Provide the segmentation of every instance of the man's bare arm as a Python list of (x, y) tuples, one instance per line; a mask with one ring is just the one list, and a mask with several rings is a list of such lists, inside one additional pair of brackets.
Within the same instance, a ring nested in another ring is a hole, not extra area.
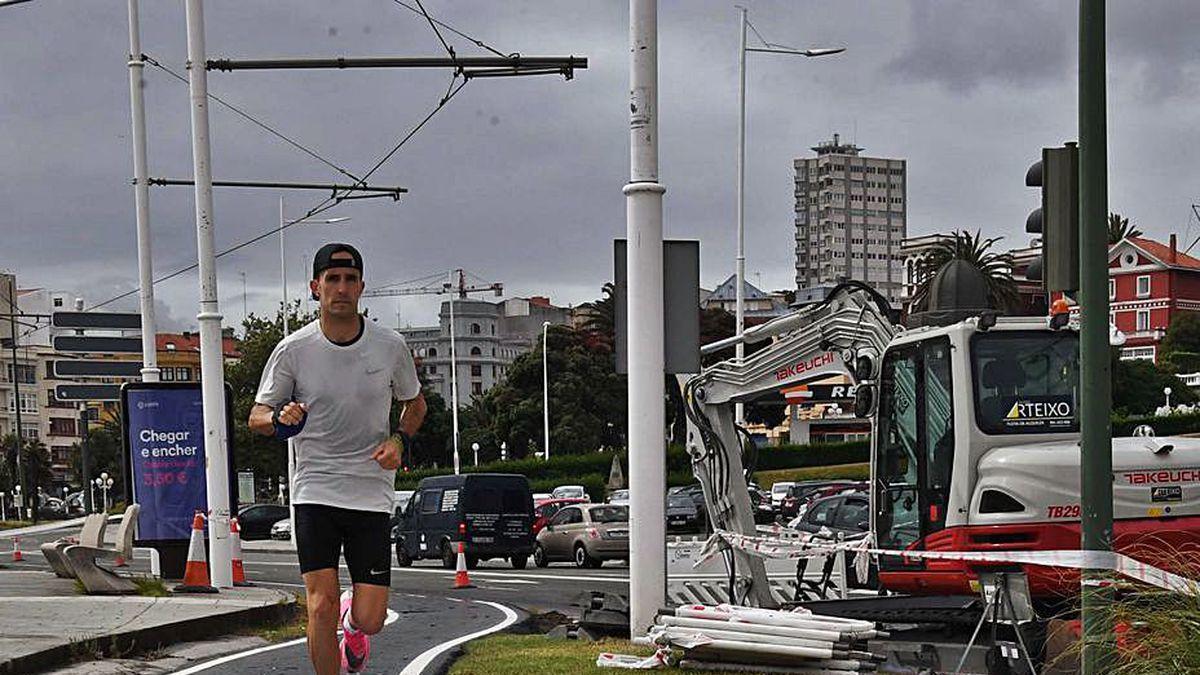
[(415, 435), (421, 426), (426, 415), (427, 409), (426, 402), (422, 393), (418, 393), (416, 397), (404, 402), (404, 406), (400, 418), (400, 429), (406, 435), (410, 437)]
[[(276, 430), (273, 418), (274, 409), (264, 404), (255, 403), (252, 407), (248, 421), (249, 428), (256, 433), (269, 436), (275, 435)], [(281, 410), (279, 417), (280, 423), (287, 425), (298, 425), (304, 418), (306, 410), (305, 404), (293, 401), (286, 404)]]

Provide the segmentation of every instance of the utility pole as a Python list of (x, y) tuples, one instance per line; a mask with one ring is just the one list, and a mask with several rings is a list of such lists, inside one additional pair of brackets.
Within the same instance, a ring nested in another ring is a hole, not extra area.
[(209, 539), (212, 563), (211, 582), (217, 588), (232, 588), (228, 462), (221, 320), (217, 290), (212, 193), (212, 178), (208, 112), (207, 78), (202, 1), (186, 0), (187, 47), (192, 136), (194, 188), (200, 288), (200, 311), (198, 315), (201, 349), (202, 394), (205, 437), (207, 501), (211, 514), (209, 520)]
[(623, 189), (627, 201), (628, 437), (630, 500), (630, 635), (644, 635), (665, 600), (666, 582), (665, 525), (665, 493), (664, 333), (662, 196), (666, 189), (658, 182), (657, 91), (657, 0), (630, 0), (630, 181)]
[[(29, 479), (24, 470), (25, 464), (22, 459), (24, 441), (22, 423), (22, 417), (20, 395), (20, 379), (17, 342), (18, 338), (16, 316), (18, 312), (16, 302), (17, 295), (15, 277), (13, 277), (9, 302), (10, 308), (9, 316), (11, 335), (10, 341), (12, 364), (13, 399), (15, 414), (15, 424), (17, 481), (22, 485), (22, 489), (18, 506), (18, 520), (22, 514), (19, 510), (24, 508), (25, 501), (31, 493)], [(36, 522), (36, 507), (33, 516)]]
[[(90, 450), (88, 437), (89, 415), (86, 401), (80, 401), (79, 406), (79, 420), (81, 441), (80, 445), (81, 457), (81, 485), (90, 487), (92, 482), (91, 471)], [(86, 513), (91, 514), (94, 507), (91, 489), (82, 493)]]
[(448, 281), (447, 288), (449, 292), (449, 325), (451, 369), (452, 426), (453, 436), (453, 461), (454, 471), (456, 475), (460, 473), (459, 438), (457, 361), (456, 356), (456, 333), (454, 307), (455, 293), (453, 289), (454, 281), (454, 273), (452, 269), (448, 275)]
[[(1081, 0), (1079, 6), (1079, 218), (1081, 327), (1080, 331), (1081, 524), (1082, 550), (1111, 552), (1113, 528), (1112, 450), (1111, 435), (1111, 377), (1108, 339), (1107, 200), (1106, 49), (1105, 0)], [(1115, 649), (1110, 615), (1111, 589), (1101, 585), (1103, 571), (1086, 569), (1082, 576), (1082, 673), (1092, 675), (1108, 672)]]
[(144, 61), (140, 46), (140, 27), (138, 9), (138, 0), (128, 0), (129, 34), (130, 49), (128, 61), (133, 143), (134, 187), (139, 277), (139, 295), (141, 319), (143, 362), (141, 373), (143, 382), (158, 382), (160, 377), (157, 360), (151, 237), (149, 227), (149, 192), (143, 83)]

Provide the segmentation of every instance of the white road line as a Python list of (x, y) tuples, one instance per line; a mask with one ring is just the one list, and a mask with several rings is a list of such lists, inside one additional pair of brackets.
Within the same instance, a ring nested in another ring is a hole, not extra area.
[(539, 581), (533, 581), (522, 579), (489, 578), (488, 583), (508, 584), (529, 585), (539, 585)]
[[(542, 574), (476, 570), (469, 572), (470, 576), (477, 576), (483, 578), (500, 578), (505, 579), (520, 578), (538, 581), (554, 580), (575, 581), (595, 581), (626, 584), (629, 580), (627, 576), (607, 575), (601, 574), (584, 576), (580, 575), (559, 574), (552, 572)], [(428, 568), (402, 567), (391, 567), (392, 572), (405, 573), (432, 574), (450, 577), (454, 575), (456, 571)], [(244, 559), (243, 564), (247, 566), (281, 566), (296, 567), (296, 562), (251, 561)]]
[(501, 622), (489, 628), (456, 638), (437, 645), (420, 654), (401, 671), (398, 675), (420, 675), (438, 656), (452, 648), (466, 642), (504, 629), (516, 622), (518, 618), (516, 612), (503, 604), (487, 601), (475, 601), (476, 603), (490, 606), (499, 610), (504, 613), (505, 617)]
[[(214, 667), (255, 655), (305, 643), (307, 638), (299, 638), (290, 641), (256, 648), (228, 655), (190, 667), (176, 672), (172, 675), (190, 675), (214, 668)], [(384, 626), (394, 623), (399, 617), (398, 613), (388, 608)]]

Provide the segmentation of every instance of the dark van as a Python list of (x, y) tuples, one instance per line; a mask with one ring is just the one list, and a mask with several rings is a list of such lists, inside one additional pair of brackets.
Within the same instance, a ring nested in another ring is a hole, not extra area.
[(509, 560), (515, 569), (524, 569), (535, 544), (532, 533), (533, 515), (532, 496), (527, 479), (523, 475), (478, 473), (431, 477), (422, 480), (393, 530), (397, 564), (404, 567), (419, 559), (440, 559), (446, 569), (456, 567), (458, 542), (464, 542), (466, 564), (473, 569), (480, 560), (500, 558)]

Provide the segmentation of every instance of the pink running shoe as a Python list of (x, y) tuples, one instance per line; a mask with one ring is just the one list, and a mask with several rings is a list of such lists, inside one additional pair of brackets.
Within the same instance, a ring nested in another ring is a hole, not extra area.
[(348, 589), (342, 593), (339, 617), (339, 627), (343, 627), (343, 635), (339, 644), (342, 667), (349, 673), (358, 673), (364, 671), (369, 657), (370, 649), (370, 639), (368, 635), (360, 631), (352, 634), (344, 630), (345, 619), (352, 607), (352, 590)]

